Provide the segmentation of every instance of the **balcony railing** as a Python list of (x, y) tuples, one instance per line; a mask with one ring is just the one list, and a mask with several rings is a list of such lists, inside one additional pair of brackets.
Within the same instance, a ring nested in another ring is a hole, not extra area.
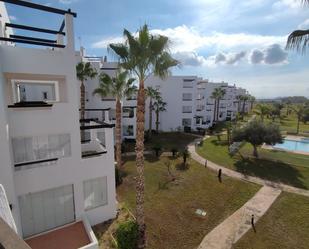
[[(18, 43), (34, 45), (39, 46), (43, 46), (55, 48), (64, 48), (67, 46), (74, 48), (73, 42), (71, 35), (73, 34), (72, 27), (68, 27), (67, 22), (71, 21), (65, 16), (70, 15), (76, 18), (77, 14), (73, 12), (69, 9), (68, 10), (64, 10), (43, 5), (33, 3), (28, 1), (14, 0), (0, 0), (1, 1), (7, 3), (38, 10), (56, 14), (64, 15), (65, 17), (59, 29), (55, 30), (25, 25), (23, 24), (9, 23), (5, 23), (5, 28), (16, 29), (33, 32), (56, 35), (55, 39), (49, 39), (38, 37), (29, 36), (21, 35), (16, 35), (5, 32), (3, 32), (4, 36), (0, 37), (0, 41), (3, 41), (9, 43)], [(63, 39), (65, 35), (67, 38), (67, 44), (64, 46)], [(66, 32), (64, 31), (66, 27)]]

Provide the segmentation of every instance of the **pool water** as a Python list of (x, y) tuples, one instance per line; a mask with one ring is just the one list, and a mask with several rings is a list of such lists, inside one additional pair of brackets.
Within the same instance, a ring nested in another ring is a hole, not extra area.
[(309, 152), (309, 139), (302, 139), (299, 141), (294, 140), (284, 139), (284, 142), (281, 144), (277, 144), (273, 146), (273, 147), (286, 150), (292, 151), (296, 151)]

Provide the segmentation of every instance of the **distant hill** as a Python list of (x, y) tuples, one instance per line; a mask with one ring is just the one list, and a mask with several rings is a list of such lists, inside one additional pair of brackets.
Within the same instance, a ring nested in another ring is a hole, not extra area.
[(281, 97), (270, 99), (259, 99), (256, 101), (260, 102), (269, 103), (273, 102), (277, 102), (288, 103), (286, 102), (295, 103), (304, 103), (308, 101), (309, 101), (309, 99), (303, 96), (290, 96), (288, 97)]

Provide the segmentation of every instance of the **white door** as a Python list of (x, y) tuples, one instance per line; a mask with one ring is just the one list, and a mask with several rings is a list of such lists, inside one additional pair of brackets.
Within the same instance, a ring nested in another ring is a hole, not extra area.
[(28, 237), (63, 225), (74, 221), (75, 219), (74, 203), (73, 190), (73, 185), (68, 185), (60, 187), (39, 192), (27, 194), (19, 197), (19, 201), (21, 218), (23, 234), (24, 237)]

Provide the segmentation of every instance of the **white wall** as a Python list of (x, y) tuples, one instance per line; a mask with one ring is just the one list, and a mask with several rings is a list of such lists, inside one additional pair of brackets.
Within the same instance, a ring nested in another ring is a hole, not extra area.
[[(2, 67), (0, 73), (0, 141), (1, 168), (0, 181), (6, 189), (9, 199), (13, 204), (13, 214), (19, 229), (20, 225), (17, 196), (70, 184), (74, 184), (74, 197), (76, 218), (80, 219), (86, 213), (92, 226), (93, 225), (111, 218), (115, 217), (116, 213), (115, 179), (113, 137), (113, 129), (105, 128), (105, 137), (107, 153), (97, 157), (81, 159), (81, 151), (79, 113), (79, 82), (77, 81), (75, 69), (76, 61), (72, 37), (74, 37), (72, 29), (66, 31), (69, 36), (67, 47), (63, 49), (51, 50), (39, 48), (30, 48), (14, 47), (6, 45), (0, 45), (0, 63)], [(45, 135), (69, 133), (71, 140), (71, 157), (59, 159), (56, 164), (17, 171), (13, 171), (14, 164), (11, 155), (10, 137), (17, 137)], [(9, 82), (5, 79), (13, 76), (35, 78), (63, 79), (66, 86), (65, 101), (55, 103), (49, 108), (35, 108), (7, 109), (8, 101), (4, 94), (8, 92)], [(102, 176), (107, 176), (108, 186), (108, 205), (84, 212), (84, 205), (83, 181)], [(68, 24), (72, 21), (70, 17), (66, 17)]]

